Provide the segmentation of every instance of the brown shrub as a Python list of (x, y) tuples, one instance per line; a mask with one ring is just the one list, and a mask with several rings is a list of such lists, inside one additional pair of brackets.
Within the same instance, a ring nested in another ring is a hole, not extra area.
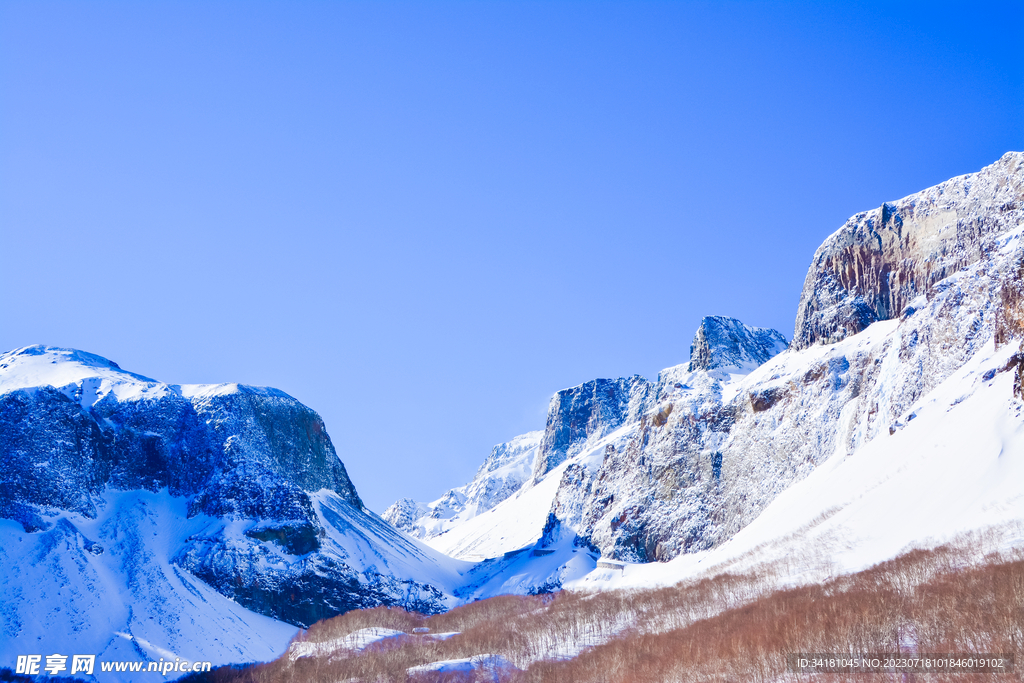
[[(631, 683), (710, 681), (874, 681), (895, 680), (942, 681), (942, 676), (910, 676), (817, 674), (812, 677), (786, 672), (786, 654), (801, 652), (1009, 652), (1024, 666), (1024, 558), (995, 556), (979, 559), (986, 539), (969, 537), (958, 544), (931, 550), (915, 550), (856, 574), (840, 576), (820, 584), (770, 591), (758, 575), (723, 574), (664, 588), (534, 596), (502, 596), (471, 603), (431, 617), (385, 608), (352, 612), (314, 625), (301, 637), (319, 643), (374, 625), (410, 632), (408, 638), (380, 641), (357, 654), (349, 653), (291, 661), (286, 657), (242, 670), (221, 668), (205, 679), (221, 683), (277, 681), (452, 681), (494, 680), (494, 673), (406, 675), (410, 666), (483, 654), (501, 654), (523, 670), (502, 672), (500, 679), (509, 683)], [(947, 680), (998, 682), (1021, 679), (1020, 672), (1008, 675), (955, 675)], [(410, 633), (419, 625), (431, 629), (431, 633), (460, 632), (445, 641)]]

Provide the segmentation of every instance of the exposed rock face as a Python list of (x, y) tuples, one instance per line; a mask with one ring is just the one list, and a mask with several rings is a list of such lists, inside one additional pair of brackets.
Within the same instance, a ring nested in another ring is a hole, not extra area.
[(211, 516), (236, 515), (255, 518), (269, 517), (286, 518), (285, 501), (307, 492), (328, 489), (353, 506), (362, 509), (362, 504), (328, 436), (322, 420), (315, 412), (283, 393), (273, 389), (240, 387), (227, 393), (199, 392), (189, 396), (197, 414), (210, 427), (212, 444), (219, 446), (210, 481), (205, 482), (201, 501), (197, 501), (203, 511)]
[(533, 478), (537, 479), (582, 450), (589, 444), (594, 443), (629, 421), (637, 419), (642, 411), (651, 391), (651, 384), (638, 374), (629, 378), (609, 379), (598, 379), (556, 393), (549, 405), (547, 422), (534, 467)]
[[(726, 479), (736, 465), (725, 458), (726, 443), (735, 424), (746, 415), (770, 411), (784, 400), (784, 393), (772, 386), (758, 386), (745, 393), (738, 387), (748, 372), (786, 349), (785, 339), (777, 331), (750, 327), (732, 318), (706, 318), (694, 337), (693, 348), (700, 350), (692, 362), (664, 370), (655, 383), (639, 377), (594, 381), (559, 392), (552, 398), (533, 476), (506, 504), (465, 532), (439, 538), (438, 545), (464, 557), (510, 557), (521, 547), (497, 541), (538, 543), (537, 556), (574, 549), (620, 559), (645, 561), (670, 558), (681, 552), (708, 547), (734, 531), (723, 506), (732, 504), (733, 489)], [(528, 529), (513, 533), (500, 525), (537, 517), (536, 505), (544, 505), (546, 514), (533, 537)], [(758, 482), (748, 514), (767, 498), (761, 489), (773, 482)], [(412, 505), (393, 506), (394, 517)], [(529, 506), (531, 510), (516, 510), (516, 504)], [(543, 581), (533, 587), (539, 590), (550, 583)]]
[[(310, 519), (311, 513), (303, 492), (327, 489), (358, 508), (363, 507), (317, 413), (277, 390), (233, 385), (210, 387), (174, 387), (126, 373), (105, 359), (78, 351), (36, 346), (0, 355), (0, 367), (5, 375), (17, 377), (36, 364), (76, 364), (87, 376), (92, 369), (101, 376), (80, 378), (58, 389), (48, 385), (19, 387), (9, 382), (0, 385), (0, 436), (0, 451), (6, 456), (0, 467), (0, 490), (4, 491), (3, 504), (18, 509), (57, 508), (96, 517), (93, 497), (106, 488), (157, 490), (166, 487), (172, 495), (189, 498), (190, 514), (231, 515), (253, 518)], [(123, 396), (128, 387), (137, 394)]]
[(953, 274), (983, 259), (991, 248), (995, 237), (1017, 226), (1024, 217), (1024, 153), (1008, 153), (995, 163), (977, 173), (961, 176), (895, 202), (883, 204), (880, 208), (853, 216), (816, 251), (806, 279), (797, 314), (793, 344), (798, 350), (816, 343), (833, 343), (862, 330), (875, 321), (898, 318), (912, 301), (921, 295), (931, 300), (936, 284)]
[[(564, 450), (571, 461), (563, 470), (548, 526), (575, 530), (578, 545), (596, 548), (605, 556), (636, 561), (667, 559), (683, 551), (705, 547), (715, 538), (716, 508), (720, 503), (723, 459), (721, 449), (737, 419), (737, 407), (724, 405), (736, 380), (787, 348), (784, 337), (778, 331), (747, 326), (733, 318), (706, 317), (693, 338), (691, 362), (662, 371), (656, 383), (631, 381), (634, 401), (600, 429), (577, 433)], [(585, 422), (592, 415), (584, 403), (579, 416), (560, 408), (567, 402), (556, 397), (553, 401), (544, 438), (567, 422)]]
[(703, 319), (691, 345), (689, 370), (739, 369), (749, 371), (769, 360), (787, 347), (787, 343), (782, 334), (775, 330), (747, 326), (734, 319), (717, 316), (710, 316)]
[[(438, 588), (408, 578), (408, 574), (390, 575), (388, 555), (397, 552), (424, 564), (428, 576), (434, 560), (365, 510), (316, 412), (276, 389), (229, 385), (168, 385), (124, 371), (106, 359), (79, 351), (35, 346), (0, 355), (0, 517), (17, 520), (26, 532), (44, 532), (56, 523), (75, 526), (68, 513), (96, 520), (113, 491), (162, 492), (184, 502), (187, 518), (210, 519), (178, 546), (169, 560), (250, 609), (300, 626), (357, 607), (398, 604), (429, 611), (443, 608), (446, 597)], [(375, 553), (379, 560), (367, 563), (362, 557)]]
[[(304, 627), (317, 621), (355, 609), (387, 605), (428, 613), (444, 610), (448, 599), (422, 550), (403, 537), (383, 521), (322, 492), (307, 499), (313, 514), (312, 521), (264, 520), (250, 527), (241, 538), (218, 528), (216, 533), (192, 535), (173, 557), (174, 563), (249, 609)], [(399, 562), (404, 557), (422, 565), (423, 571), (404, 576)], [(361, 558), (366, 555), (376, 558), (367, 566)]]
[[(94, 497), (107, 487), (156, 491), (166, 487), (171, 495), (189, 499), (189, 514), (282, 520), (315, 530), (317, 522), (306, 493), (326, 488), (357, 508), (363, 507), (317, 413), (277, 390), (233, 385), (210, 387), (175, 387), (129, 376), (127, 383), (140, 393), (126, 401), (118, 392), (126, 387), (100, 377), (86, 377), (57, 389), (50, 386), (16, 388), (0, 395), (0, 450), (6, 455), (0, 471), (0, 484), (7, 517), (35, 519), (40, 509), (55, 508), (96, 517)], [(120, 369), (103, 358), (76, 351), (35, 346), (2, 355), (0, 362), (11, 375), (40, 362), (86, 364), (116, 377)]]
[(996, 346), (1007, 343), (1012, 339), (1024, 336), (1024, 257), (1016, 263), (1016, 267), (1008, 268), (1003, 278), (999, 294), (1000, 300), (997, 312), (995, 339)]
[[(536, 523), (536, 535), (517, 533), (515, 543), (536, 542), (540, 553), (564, 546), (570, 535), (575, 548), (597, 549), (605, 557), (633, 561), (668, 560), (682, 553), (715, 547), (749, 524), (783, 491), (830, 457), (846, 457), (869, 441), (895, 433), (915, 417), (910, 408), (989, 345), (1018, 344), (1024, 332), (1024, 153), (1010, 153), (989, 167), (853, 217), (816, 251), (801, 298), (794, 345), (787, 349), (780, 333), (752, 328), (727, 318), (704, 318), (693, 340), (690, 363), (663, 370), (655, 383), (641, 379), (597, 380), (558, 393), (552, 400), (532, 479), (509, 502), (537, 507), (539, 490), (551, 501), (547, 516)], [(467, 553), (484, 545), (482, 539), (503, 537), (501, 521), (529, 517), (505, 505), (492, 528), (480, 523), (451, 547)], [(1017, 395), (1024, 397), (1022, 351), (984, 376), (1015, 370)], [(487, 557), (507, 555), (518, 548), (489, 543)]]
[(50, 507), (79, 512), (89, 517), (96, 514), (93, 498), (108, 479), (112, 464), (106, 442), (96, 422), (82, 412), (80, 406), (53, 387), (43, 387), (36, 390), (22, 390), (0, 395), (0, 495), (0, 514), (21, 522), (28, 531), (48, 526), (37, 513), (39, 507)]
[(431, 510), (428, 504), (417, 502), (410, 498), (402, 498), (391, 505), (381, 515), (382, 519), (396, 528), (420, 539), (425, 535), (415, 529), (416, 521), (422, 517), (430, 514)]
[(417, 538), (429, 539), (444, 533), (494, 507), (516, 492), (528, 480), (533, 468), (542, 432), (536, 431), (520, 435), (507, 442), (496, 445), (468, 484), (448, 491), (433, 503), (420, 503), (407, 498), (393, 504), (383, 513), (382, 518), (397, 528)]
[[(1008, 343), (1023, 331), (1021, 226), (1024, 222), (1024, 154), (1012, 152), (981, 172), (958, 178), (853, 218), (816, 251), (800, 303), (794, 345), (745, 377), (727, 376), (715, 368), (715, 348), (708, 340), (715, 337), (727, 363), (741, 357), (726, 340), (743, 335), (709, 331), (739, 329), (740, 323), (703, 322), (694, 340), (692, 364), (663, 371), (636, 419), (611, 438), (588, 445), (566, 469), (551, 511), (559, 523), (579, 533), (580, 543), (599, 548), (605, 556), (634, 561), (662, 560), (722, 543), (751, 521), (781, 492), (832, 455), (850, 453), (870, 439), (892, 433), (906, 423), (908, 407), (948, 377), (989, 342)], [(751, 364), (767, 359), (754, 353), (750, 337), (737, 345), (748, 350)], [(890, 321), (865, 333), (871, 322)]]
[(869, 440), (895, 432), (913, 418), (909, 408), (989, 344), (1015, 343), (1024, 333), (1024, 154), (1010, 153), (989, 167), (852, 218), (817, 250), (808, 275), (797, 318), (797, 342), (788, 351), (781, 333), (746, 326), (729, 318), (705, 317), (692, 342), (690, 363), (664, 370), (653, 384), (641, 379), (597, 380), (557, 393), (552, 402), (531, 486), (558, 477), (547, 521), (538, 529), (541, 547), (574, 533), (576, 546), (597, 549), (606, 557), (632, 561), (665, 560), (724, 542), (754, 519), (775, 497), (826, 459), (851, 453)]

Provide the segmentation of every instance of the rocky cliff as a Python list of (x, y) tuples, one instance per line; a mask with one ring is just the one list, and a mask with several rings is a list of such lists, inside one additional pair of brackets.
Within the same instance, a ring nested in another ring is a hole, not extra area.
[[(747, 374), (787, 348), (784, 337), (775, 330), (746, 326), (738, 320), (722, 317), (706, 317), (693, 337), (690, 362), (662, 371), (656, 381), (633, 393), (638, 399), (622, 419), (609, 423), (596, 439), (579, 436), (567, 450), (578, 456), (565, 465), (552, 508), (548, 536), (556, 525), (577, 535), (577, 545), (594, 548), (607, 557), (637, 561), (666, 560), (681, 552), (709, 547), (719, 535), (722, 519), (718, 510), (729, 487), (723, 479), (727, 438), (743, 412), (736, 387)], [(551, 409), (546, 434), (558, 430), (560, 421), (583, 420), (589, 413), (579, 416)]]
[(21, 386), (0, 379), (0, 450), (5, 456), (0, 466), (0, 486), (4, 516), (36, 525), (41, 509), (54, 508), (96, 517), (95, 497), (106, 488), (157, 490), (166, 488), (171, 495), (188, 498), (190, 514), (311, 521), (313, 517), (305, 492), (328, 489), (356, 508), (363, 507), (318, 415), (284, 393), (271, 389), (233, 385), (174, 387), (123, 372), (108, 360), (78, 351), (35, 346), (0, 355), (0, 377), (21, 378), (32, 365), (76, 366), (86, 375), (57, 388), (49, 385)]
[(636, 375), (629, 378), (612, 379), (597, 379), (556, 393), (549, 403), (547, 421), (534, 467), (533, 476), (534, 481), (545, 475), (567, 459), (577, 454), (591, 444), (595, 443), (625, 423), (637, 419), (645, 406), (651, 392), (651, 384), (643, 377)]
[[(1010, 152), (990, 167), (853, 217), (815, 252), (798, 309), (794, 347), (769, 359), (782, 345), (777, 333), (736, 334), (742, 324), (706, 318), (694, 338), (691, 364), (663, 371), (636, 419), (616, 439), (600, 444), (600, 461), (584, 452), (578, 463), (568, 464), (552, 508), (552, 516), (606, 556), (637, 561), (667, 560), (682, 552), (712, 547), (728, 539), (760, 513), (778, 494), (832, 455), (851, 453), (871, 439), (890, 434), (911, 418), (906, 410), (1000, 334), (1008, 340), (1020, 326), (1021, 225), (1024, 220), (1024, 155)], [(712, 368), (741, 360), (752, 373), (726, 378)]]
[(798, 349), (817, 343), (832, 343), (859, 332), (876, 321), (898, 318), (917, 297), (932, 298), (940, 281), (988, 258), (998, 236), (1018, 226), (1024, 217), (1024, 174), (1021, 169), (1024, 159), (1020, 153), (1009, 153), (979, 172), (954, 178), (931, 188), (853, 216), (817, 249), (808, 272), (797, 312), (793, 344)]
[(746, 326), (737, 320), (718, 316), (711, 316), (703, 319), (695, 335), (690, 348), (690, 356), (689, 371), (732, 370), (738, 372), (748, 372), (759, 366), (787, 348), (786, 338), (776, 330)]

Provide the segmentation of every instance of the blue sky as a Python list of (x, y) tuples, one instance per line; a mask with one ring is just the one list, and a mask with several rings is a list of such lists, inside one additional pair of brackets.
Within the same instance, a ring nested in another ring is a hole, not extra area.
[(79, 348), (109, 357), (126, 368), (173, 383), (234, 381), (279, 387), (319, 411), (365, 502), (378, 512), (399, 496), (428, 500), (469, 478), (493, 444), (543, 425), (548, 398), (554, 391), (597, 377), (646, 375), (686, 360), (693, 333), (703, 315), (728, 315), (791, 335), (798, 297), (814, 249), (849, 216), (991, 163), (1008, 150), (1024, 150), (1024, 7), (1020, 3), (498, 2), (1, 2), (0, 20), (0, 350), (40, 343)]

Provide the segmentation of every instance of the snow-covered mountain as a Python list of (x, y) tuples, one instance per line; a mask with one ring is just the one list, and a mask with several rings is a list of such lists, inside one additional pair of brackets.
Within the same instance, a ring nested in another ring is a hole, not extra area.
[(404, 536), (364, 508), (317, 414), (280, 390), (236, 385), (168, 385), (124, 370), (104, 358), (75, 350), (35, 346), (0, 355), (0, 569), (0, 659), (13, 662), (15, 655), (73, 651), (100, 655), (102, 659), (141, 659), (173, 656), (218, 662), (266, 659), (282, 651), (297, 627), (357, 607), (396, 605), (435, 612), (452, 604), (464, 565)]
[(398, 500), (383, 512), (382, 518), (397, 528), (416, 538), (429, 539), (439, 536), (499, 504), (517, 491), (530, 477), (543, 432), (535, 431), (515, 437), (509, 441), (496, 445), (470, 482), (462, 486), (449, 490), (438, 499), (430, 503), (417, 502), (407, 498)]
[[(575, 584), (601, 574), (596, 564), (662, 562), (719, 553), (746, 529), (758, 527), (758, 543), (769, 542), (773, 532), (761, 522), (775, 501), (801, 481), (834, 470), (858, 471), (854, 479), (867, 481), (872, 475), (844, 462), (860, 453), (891, 453), (892, 441), (914, 448), (901, 434), (926, 405), (945, 405), (941, 429), (919, 437), (946, 455), (935, 464), (954, 473), (986, 466), (988, 455), (941, 447), (932, 434), (972, 434), (982, 423), (1010, 436), (1021, 432), (1019, 405), (1008, 395), (970, 399), (1008, 382), (1021, 398), (1019, 339), (1024, 335), (1024, 153), (1008, 153), (993, 165), (853, 217), (816, 250), (798, 306), (794, 343), (787, 349), (780, 333), (748, 327), (728, 318), (705, 318), (693, 339), (690, 362), (662, 371), (654, 383), (639, 377), (594, 381), (558, 393), (552, 401), (531, 480), (504, 502), (430, 542), (456, 558), (493, 558), (476, 571), (478, 596), (501, 590), (525, 591)], [(1024, 518), (1024, 483), (1004, 485), (989, 479), (990, 491), (979, 484), (973, 494), (993, 503), (970, 516), (972, 528)], [(920, 517), (921, 527), (896, 534), (904, 544), (936, 532), (936, 527)], [(1010, 401), (1008, 412), (981, 418), (959, 403), (996, 406)], [(954, 476), (930, 482), (936, 495), (957, 496)], [(1017, 468), (1018, 435), (1005, 437), (1006, 467)], [(873, 473), (882, 482), (896, 472)], [(816, 503), (815, 515), (831, 514)]]
[[(662, 371), (655, 383), (638, 376), (614, 380), (598, 379), (556, 393), (551, 402), (532, 475), (510, 499), (472, 521), (429, 541), (433, 546), (456, 557), (476, 559), (498, 557), (540, 540), (550, 543), (556, 528), (561, 536), (571, 527), (576, 547), (601, 552), (581, 534), (583, 507), (573, 498), (606, 462), (628, 449), (640, 430), (648, 425), (664, 426), (677, 406), (663, 398), (675, 395), (686, 398), (679, 410), (691, 414), (710, 411), (735, 394), (738, 381), (764, 361), (786, 349), (785, 338), (777, 331), (747, 326), (737, 320), (721, 317), (704, 318), (691, 346), (692, 361)], [(640, 499), (645, 495), (643, 487), (623, 493), (622, 498)]]
[[(796, 585), (821, 582), (837, 575), (866, 569), (914, 548), (930, 548), (974, 534), (971, 542), (981, 553), (1024, 548), (1024, 399), (1020, 387), (1022, 354), (1019, 342), (997, 346), (990, 336), (962, 366), (906, 407), (903, 415), (852, 450), (848, 438), (859, 429), (856, 400), (849, 401), (839, 420), (839, 432), (832, 453), (806, 476), (779, 493), (756, 518), (728, 540), (709, 549), (681, 554), (668, 562), (632, 563), (569, 576), (562, 587), (589, 590), (671, 585), (683, 579), (716, 574), (754, 572), (764, 575), (767, 585)], [(901, 330), (907, 320), (880, 321), (832, 346), (819, 345), (780, 355), (750, 375), (748, 383), (791, 373), (792, 369), (826, 363), (838, 357), (863, 356), (878, 358), (890, 369), (899, 363)], [(1013, 230), (1012, 249), (1024, 248), (1023, 230)]]

